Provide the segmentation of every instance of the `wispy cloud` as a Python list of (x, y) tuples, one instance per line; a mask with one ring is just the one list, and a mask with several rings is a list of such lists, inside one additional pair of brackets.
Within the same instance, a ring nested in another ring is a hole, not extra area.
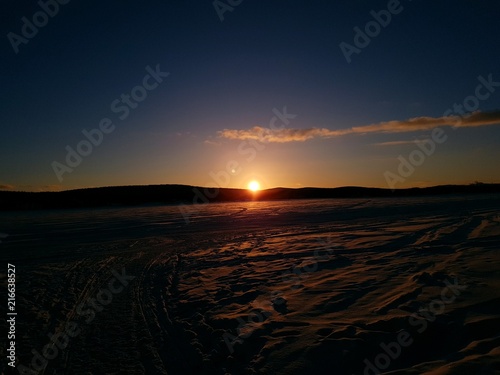
[(4, 190), (13, 191), (35, 191), (33, 192), (40, 191), (60, 191), (64, 188), (60, 185), (16, 185), (4, 184), (0, 184), (0, 191)]
[(443, 126), (450, 126), (456, 128), (476, 127), (500, 124), (500, 111), (488, 112), (482, 112), (478, 111), (461, 117), (457, 116), (429, 117), (417, 117), (404, 120), (397, 120), (338, 130), (332, 130), (325, 128), (289, 129), (289, 128), (274, 130), (258, 126), (253, 127), (245, 130), (231, 129), (225, 129), (218, 132), (218, 136), (227, 139), (252, 140), (258, 140), (264, 142), (275, 142), (279, 143), (292, 142), (301, 142), (316, 138), (331, 138), (351, 134), (390, 133), (398, 133), (430, 130), (436, 127)]
[(393, 133), (429, 130), (439, 126), (451, 126), (456, 128), (467, 127), (474, 127), (492, 125), (500, 123), (500, 111), (490, 112), (482, 112), (478, 111), (462, 117), (456, 116), (434, 117), (418, 117), (400, 121), (392, 121), (351, 128), (352, 133), (358, 133), (362, 134), (371, 133)]
[(256, 140), (281, 143), (298, 141), (299, 142), (308, 140), (314, 138), (327, 138), (342, 135), (342, 131), (334, 131), (324, 128), (292, 129), (289, 128), (276, 130), (272, 130), (268, 128), (264, 128), (256, 125), (255, 127), (245, 130), (224, 129), (223, 131), (217, 132), (219, 136), (227, 139)]
[(214, 141), (210, 139), (208, 139), (203, 142), (203, 143), (207, 145), (214, 146), (220, 146), (221, 144), (220, 142)]
[(393, 141), (378, 143), (373, 144), (373, 145), (378, 146), (394, 146), (409, 145), (413, 145), (427, 141), (425, 140), (402, 140), (400, 141)]
[(5, 184), (0, 184), (0, 190), (13, 190), (14, 188), (14, 186), (13, 185)]

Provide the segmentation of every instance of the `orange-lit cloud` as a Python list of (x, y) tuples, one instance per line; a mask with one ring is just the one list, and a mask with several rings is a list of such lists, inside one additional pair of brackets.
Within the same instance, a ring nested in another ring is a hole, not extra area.
[(358, 127), (351, 128), (352, 133), (358, 133), (362, 134), (371, 133), (390, 133), (407, 132), (429, 130), (439, 126), (451, 126), (456, 128), (465, 127), (474, 127), (500, 124), (500, 111), (490, 112), (482, 112), (478, 111), (461, 117), (460, 116), (430, 117), (417, 117), (402, 121), (392, 121)]
[(327, 138), (342, 135), (342, 131), (334, 131), (324, 128), (294, 129), (288, 128), (276, 130), (256, 126), (247, 130), (241, 130), (225, 129), (219, 132), (219, 136), (227, 139), (254, 140), (279, 143), (299, 141), (299, 142), (308, 140), (314, 138)]
[(0, 190), (14, 190), (14, 186), (13, 185), (5, 184), (0, 184)]
[(293, 129), (289, 128), (274, 130), (257, 126), (246, 130), (226, 129), (218, 132), (219, 137), (228, 139), (251, 140), (258, 140), (264, 142), (275, 142), (279, 143), (292, 142), (301, 142), (315, 138), (330, 138), (350, 134), (389, 133), (395, 133), (421, 131), (428, 130), (441, 126), (450, 126), (457, 128), (475, 127), (500, 124), (500, 111), (490, 112), (482, 112), (478, 111), (464, 116), (422, 117), (418, 117), (400, 121), (397, 120), (338, 130), (332, 130), (324, 128)]
[(412, 141), (408, 140), (404, 140), (402, 141), (393, 141), (378, 143), (373, 144), (373, 145), (378, 146), (394, 146), (409, 145), (413, 145), (427, 141), (425, 140), (414, 140)]
[(217, 142), (210, 139), (208, 139), (203, 142), (203, 143), (207, 145), (214, 146), (219, 146), (222, 144), (219, 142)]
[(36, 191), (53, 191), (51, 192), (58, 191), (62, 191), (63, 187), (60, 185), (16, 185), (4, 184), (0, 184), (0, 191)]

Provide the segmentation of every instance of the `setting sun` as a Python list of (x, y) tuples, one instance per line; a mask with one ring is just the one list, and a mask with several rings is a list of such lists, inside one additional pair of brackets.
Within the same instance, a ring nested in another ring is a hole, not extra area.
[(255, 192), (256, 191), (260, 190), (260, 183), (258, 181), (252, 180), (248, 185), (248, 189)]

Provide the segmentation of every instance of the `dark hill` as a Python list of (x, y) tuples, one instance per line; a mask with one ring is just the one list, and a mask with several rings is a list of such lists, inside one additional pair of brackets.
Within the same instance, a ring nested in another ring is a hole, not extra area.
[(328, 188), (314, 188), (310, 187), (297, 189), (285, 188), (274, 188), (253, 193), (245, 189), (215, 188), (206, 188), (181, 185), (119, 186), (81, 189), (58, 192), (32, 192), (0, 191), (0, 210), (52, 209), (109, 206), (129, 206), (151, 204), (181, 204), (257, 200), (309, 199), (320, 198), (352, 198), (375, 197), (399, 197), (416, 196), (500, 193), (500, 184), (487, 184), (477, 183), (469, 185), (447, 185), (423, 188), (398, 189), (394, 190), (378, 188), (350, 187)]

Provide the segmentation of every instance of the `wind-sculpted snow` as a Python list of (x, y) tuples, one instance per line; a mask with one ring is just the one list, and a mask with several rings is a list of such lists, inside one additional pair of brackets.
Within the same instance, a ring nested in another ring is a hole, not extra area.
[[(196, 207), (187, 226), (176, 207), (161, 206), (88, 210), (23, 212), (0, 215), (0, 230), (9, 234), (0, 245), (1, 258), (17, 266), (18, 339), (17, 344), (18, 364), (39, 374), (356, 374), (500, 374), (500, 281), (498, 244), (500, 239), (500, 196), (486, 196), (379, 199), (310, 200), (210, 204)], [(50, 339), (70, 322), (76, 322), (81, 333), (68, 339), (54, 358), (45, 358), (44, 346), (62, 344)], [(131, 278), (108, 302), (103, 295), (117, 286), (111, 282), (117, 273), (124, 272)], [(6, 271), (2, 271), (2, 284), (6, 284)]]

